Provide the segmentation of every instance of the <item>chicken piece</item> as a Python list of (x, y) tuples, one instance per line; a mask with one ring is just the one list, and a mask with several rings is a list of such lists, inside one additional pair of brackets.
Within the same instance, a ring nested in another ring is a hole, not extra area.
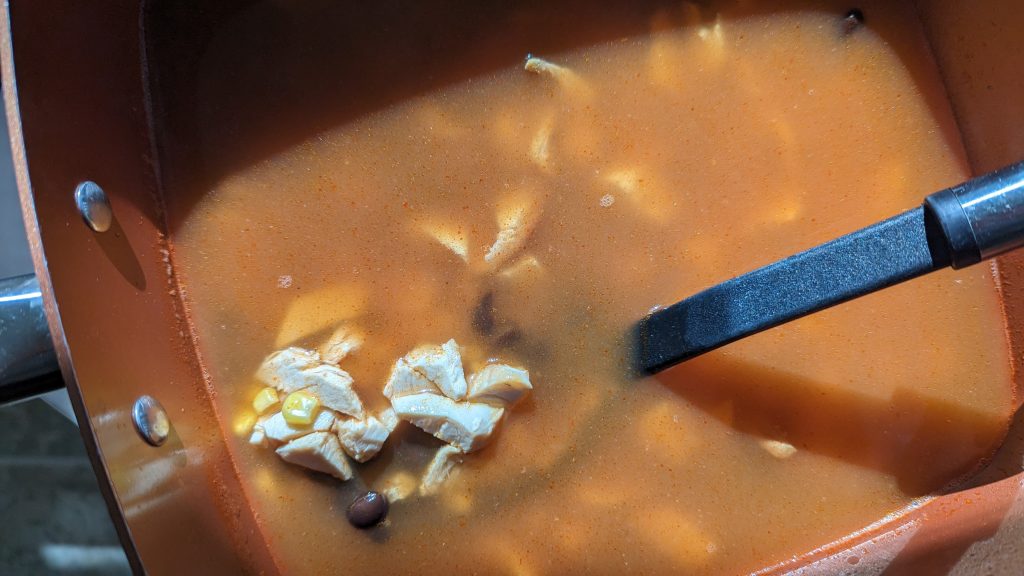
[(278, 448), (276, 452), (284, 461), (316, 471), (326, 473), (342, 480), (347, 480), (353, 477), (353, 471), (336, 437), (328, 432), (315, 432), (296, 439)]
[(543, 169), (547, 169), (550, 156), (550, 144), (554, 123), (553, 119), (549, 117), (545, 119), (531, 141), (529, 156), (532, 161), (538, 166)]
[(447, 480), (455, 464), (459, 462), (458, 456), (462, 456), (462, 451), (452, 445), (440, 447), (424, 473), (419, 486), (419, 494), (422, 496), (429, 496), (437, 493), (442, 484)]
[(269, 445), (264, 428), (266, 421), (270, 419), (271, 415), (265, 415), (257, 418), (250, 431), (249, 442), (251, 445), (265, 447)]
[(312, 384), (311, 390), (317, 396), (324, 407), (358, 418), (363, 418), (365, 414), (361, 400), (352, 387), (353, 381), (350, 375), (336, 366), (325, 364), (302, 371)]
[(656, 12), (652, 19), (646, 73), (652, 84), (677, 91), (688, 84), (692, 77), (687, 77), (685, 65), (688, 59), (692, 59), (692, 45), (689, 38), (678, 33), (681, 29), (699, 26), (702, 18), (700, 6), (693, 2), (683, 2), (681, 6), (676, 5)]
[(459, 225), (436, 222), (430, 222), (422, 225), (421, 228), (424, 232), (464, 261), (468, 261), (469, 242), (467, 235)]
[(303, 371), (317, 366), (321, 364), (319, 355), (315, 352), (296, 347), (291, 347), (273, 353), (267, 356), (256, 373), (256, 377), (260, 382), (286, 393), (292, 392), (310, 387), (313, 383)]
[(488, 250), (484, 257), (485, 261), (492, 266), (497, 267), (514, 255), (523, 247), (539, 221), (540, 211), (537, 200), (526, 197), (515, 197), (500, 204), (497, 213), (497, 219), (499, 230), (495, 241)]
[(465, 377), (459, 348), (455, 340), (451, 339), (441, 346), (422, 346), (418, 347), (405, 356), (405, 360), (411, 368), (433, 383), (442, 393), (453, 400), (461, 400), (465, 398), (468, 387)]
[(380, 412), (377, 418), (387, 430), (389, 434), (397, 427), (399, 420), (393, 409), (390, 407)]
[(323, 406), (361, 419), (364, 414), (362, 404), (358, 396), (352, 388), (352, 379), (348, 373), (335, 366), (321, 363), (321, 358), (317, 352), (295, 347), (291, 347), (271, 354), (264, 361), (257, 373), (257, 379), (288, 394), (301, 390), (310, 389), (319, 399)]
[(532, 255), (524, 255), (500, 271), (499, 275), (505, 278), (514, 279), (541, 272), (542, 268), (538, 259)]
[(283, 414), (278, 412), (266, 419), (261, 425), (266, 438), (274, 442), (283, 443), (314, 432), (330, 431), (335, 421), (335, 415), (329, 410), (320, 410), (310, 426), (300, 427), (293, 427), (285, 421)]
[(524, 69), (529, 72), (537, 74), (547, 74), (557, 78), (557, 77), (568, 74), (573, 74), (570, 70), (541, 58), (530, 56), (525, 60)]
[(470, 377), (468, 399), (471, 400), (498, 404), (507, 407), (514, 406), (528, 394), (532, 389), (528, 371), (502, 364), (489, 364)]
[(675, 201), (671, 196), (651, 183), (650, 178), (644, 178), (639, 171), (630, 169), (610, 170), (605, 177), (606, 181), (615, 186), (624, 198), (631, 204), (633, 208), (652, 220), (663, 223), (671, 219), (675, 212)]
[(786, 459), (792, 456), (796, 453), (797, 449), (791, 444), (775, 440), (763, 439), (758, 442), (761, 447), (773, 456), (779, 459)]
[(713, 56), (716, 63), (723, 61), (725, 56), (726, 50), (722, 25), (720, 18), (716, 16), (714, 24), (709, 26), (702, 26), (698, 29), (697, 34), (708, 46), (712, 51)]
[(337, 327), (330, 337), (325, 343), (321, 345), (318, 351), (323, 362), (337, 365), (346, 357), (360, 348), (364, 341), (364, 335), (360, 332), (356, 330), (348, 323), (344, 323)]
[(606, 179), (613, 184), (630, 197), (636, 196), (639, 192), (640, 186), (640, 178), (636, 171), (630, 170), (613, 170), (607, 174)]
[(419, 372), (415, 371), (403, 358), (398, 360), (392, 370), (388, 381), (383, 390), (384, 396), (393, 401), (396, 397), (424, 393), (442, 394), (440, 390), (429, 380)]
[(303, 290), (290, 304), (285, 314), (274, 345), (280, 347), (286, 346), (358, 316), (366, 310), (369, 293), (365, 288), (357, 285), (335, 285), (309, 291)]
[(370, 416), (365, 419), (353, 419), (349, 418), (337, 419), (334, 426), (334, 430), (345, 452), (355, 460), (361, 463), (368, 461), (378, 454), (391, 431), (379, 420), (375, 416)]
[(589, 100), (593, 96), (591, 87), (576, 73), (570, 69), (537, 57), (529, 56), (524, 65), (524, 69), (528, 72), (553, 78), (567, 97)]
[(480, 403), (455, 402), (446, 397), (427, 393), (392, 398), (392, 405), (398, 417), (409, 422), (427, 432), (467, 453), (483, 447), (491, 436), (504, 413), (504, 409)]
[(417, 481), (412, 475), (407, 472), (402, 471), (395, 474), (383, 482), (382, 486), (379, 492), (385, 495), (390, 503), (393, 503), (408, 498), (416, 489)]
[(249, 442), (251, 445), (264, 447), (267, 445), (267, 441), (265, 432), (262, 426), (257, 425), (253, 429), (251, 433), (249, 438)]

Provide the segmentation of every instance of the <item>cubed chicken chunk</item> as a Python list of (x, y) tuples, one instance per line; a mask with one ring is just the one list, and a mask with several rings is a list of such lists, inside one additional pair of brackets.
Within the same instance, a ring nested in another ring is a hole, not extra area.
[(365, 462), (372, 458), (378, 453), (389, 436), (390, 430), (379, 420), (372, 415), (364, 419), (343, 418), (336, 420), (334, 428), (342, 447), (348, 455), (358, 462)]
[(786, 459), (794, 455), (798, 450), (791, 444), (780, 441), (767, 439), (763, 439), (759, 441), (760, 446), (770, 454), (779, 459)]
[(524, 69), (528, 72), (542, 76), (546, 76), (555, 80), (566, 98), (573, 102), (584, 103), (593, 98), (593, 89), (580, 75), (568, 68), (537, 57), (530, 56), (525, 60)]
[(468, 261), (469, 255), (469, 239), (467, 233), (459, 225), (439, 222), (430, 222), (422, 225), (421, 230), (464, 261)]
[(273, 353), (266, 357), (257, 372), (255, 377), (261, 382), (284, 392), (289, 393), (306, 388), (313, 384), (304, 371), (322, 364), (319, 355), (315, 352), (296, 347), (290, 347)]
[(504, 409), (480, 403), (455, 402), (446, 397), (434, 394), (422, 393), (392, 399), (392, 405), (398, 417), (409, 422), (425, 431), (465, 452), (470, 452), (484, 446), (491, 436), (504, 413)]
[(360, 348), (364, 341), (364, 335), (353, 327), (348, 323), (343, 323), (336, 329), (325, 343), (318, 350), (322, 361), (332, 364), (337, 364), (347, 356)]
[(496, 402), (504, 406), (512, 407), (528, 394), (532, 389), (528, 371), (503, 364), (489, 364), (475, 374), (470, 378), (468, 399), (476, 401), (485, 402)]
[(727, 46), (724, 40), (723, 27), (720, 19), (717, 16), (714, 24), (709, 26), (707, 25), (698, 28), (697, 34), (706, 44), (711, 51), (714, 58), (710, 60), (716, 64), (724, 63), (727, 52)]
[(455, 341), (451, 339), (440, 346), (420, 346), (405, 356), (405, 360), (410, 367), (435, 385), (446, 396), (454, 400), (461, 400), (465, 398), (468, 388), (464, 372), (459, 348)]
[(393, 409), (389, 407), (378, 414), (377, 418), (384, 426), (387, 430), (389, 434), (397, 427), (399, 420)]
[(267, 447), (270, 443), (265, 431), (264, 426), (268, 420), (272, 417), (272, 414), (268, 414), (263, 416), (258, 417), (255, 423), (252, 427), (249, 439), (249, 444), (256, 446)]
[(362, 403), (352, 387), (353, 381), (348, 373), (334, 365), (322, 363), (320, 355), (316, 352), (295, 347), (291, 347), (271, 354), (266, 358), (257, 373), (257, 379), (286, 393), (309, 389), (320, 401), (323, 406), (361, 419), (364, 415)]
[(290, 345), (344, 322), (350, 321), (365, 312), (370, 293), (365, 287), (353, 284), (328, 285), (318, 289), (303, 289), (291, 298), (274, 345), (280, 347)]
[(353, 381), (348, 373), (333, 365), (322, 364), (314, 368), (304, 370), (303, 373), (312, 384), (311, 390), (319, 399), (322, 406), (358, 418), (364, 417), (365, 412), (360, 398), (352, 387)]
[(550, 143), (552, 135), (554, 123), (553, 118), (547, 118), (543, 122), (535, 134), (531, 142), (529, 153), (530, 158), (535, 164), (541, 168), (545, 169), (549, 166), (550, 152)]
[(427, 467), (420, 482), (419, 490), (419, 494), (423, 496), (429, 496), (435, 494), (441, 486), (448, 478), (455, 465), (459, 460), (458, 458), (464, 453), (453, 445), (441, 446)]
[(484, 257), (485, 261), (492, 266), (498, 266), (518, 252), (525, 244), (539, 220), (540, 210), (536, 200), (527, 196), (518, 196), (504, 202), (498, 207), (497, 216), (499, 231), (495, 241), (490, 247)]
[(663, 186), (658, 186), (649, 175), (644, 176), (639, 170), (632, 169), (610, 169), (605, 171), (605, 180), (617, 189), (616, 198), (622, 197), (636, 210), (645, 216), (657, 222), (666, 222), (672, 219), (676, 211), (676, 198), (667, 192)]
[(440, 390), (422, 374), (414, 370), (404, 358), (398, 360), (393, 368), (383, 391), (384, 396), (391, 400), (403, 396), (424, 393), (442, 394)]
[(316, 471), (326, 473), (342, 480), (347, 480), (353, 477), (353, 471), (347, 459), (337, 438), (329, 432), (314, 432), (298, 438), (278, 448), (276, 452), (284, 461)]
[(261, 425), (257, 424), (253, 429), (250, 435), (249, 440), (249, 444), (257, 446), (266, 446), (267, 442), (265, 431)]
[(559, 76), (573, 73), (568, 69), (538, 57), (529, 56), (526, 60), (524, 65), (524, 69), (529, 72), (537, 74), (547, 74), (557, 78)]
[(416, 490), (417, 482), (416, 478), (407, 472), (402, 471), (396, 473), (382, 482), (379, 492), (385, 495), (390, 503), (393, 503), (408, 498)]
[(277, 443), (283, 443), (314, 432), (330, 431), (335, 421), (335, 415), (329, 410), (320, 410), (311, 425), (302, 427), (294, 427), (285, 420), (283, 414), (279, 412), (274, 414), (265, 420), (261, 425), (266, 438)]

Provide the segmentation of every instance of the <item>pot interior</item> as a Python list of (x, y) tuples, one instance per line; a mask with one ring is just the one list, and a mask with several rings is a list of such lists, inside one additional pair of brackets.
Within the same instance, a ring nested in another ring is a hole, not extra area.
[[(577, 165), (608, 171), (650, 160), (583, 141), (585, 130), (618, 130), (580, 119), (579, 111), (625, 119), (650, 109), (670, 120), (672, 100), (615, 100), (628, 81), (587, 62), (608, 58), (612, 69), (636, 65), (641, 91), (700, 84), (703, 94), (682, 91), (694, 117), (712, 118), (651, 139), (654, 147), (671, 147), (673, 136), (699, 151), (673, 158), (679, 173), (719, 173), (692, 186), (713, 192), (725, 206), (692, 201), (677, 213), (647, 197), (679, 227), (710, 240), (682, 246), (687, 259), (658, 252), (657, 259), (683, 269), (671, 289), (633, 292), (642, 309), (612, 306), (601, 312), (631, 319), (651, 302), (673, 301), (705, 286), (910, 207), (921, 195), (967, 178), (979, 161), (960, 128), (969, 99), (949, 91), (949, 64), (933, 46), (947, 12), (866, 2), (854, 13), (839, 3), (794, 2), (771, 7), (729, 3), (676, 5), (654, 2), (637, 5), (480, 5), (451, 11), (422, 7), (252, 4), (220, 10), (197, 37), (190, 9), (154, 4), (149, 15), (148, 56), (154, 80), (154, 115), (168, 230), (179, 283), (222, 427), (232, 431), (250, 418), (246, 403), (260, 388), (250, 377), (262, 356), (287, 343), (314, 348), (332, 313), (295, 339), (280, 335), (300, 297), (281, 289), (280, 281), (337, 299), (338, 322), (373, 324), (381, 354), (348, 365), (366, 398), (385, 381), (391, 360), (437, 331), (409, 329), (404, 322), (425, 312), (404, 305), (418, 298), (441, 302), (432, 318), (463, 342), (475, 336), (440, 309), (470, 307), (479, 291), (496, 294), (498, 315), (511, 301), (543, 299), (539, 292), (474, 286), (456, 294), (430, 292), (428, 274), (397, 256), (416, 236), (375, 249), (353, 238), (400, 224), (401, 214), (367, 211), (348, 220), (332, 199), (387, 198), (389, 187), (427, 180), (421, 195), (406, 190), (394, 198), (422, 220), (452, 213), (435, 181), (471, 181), (473, 168), (505, 173), (485, 156), (465, 161), (459, 149), (487, 147), (486, 132), (501, 130), (503, 89), (511, 90), (513, 134), (563, 129), (562, 149), (588, 146)], [(571, 395), (538, 392), (535, 402), (562, 403), (584, 424), (558, 427), (538, 407), (530, 422), (554, 439), (550, 453), (528, 451), (530, 433), (509, 423), (506, 444), (463, 466), (478, 477), (432, 502), (399, 503), (381, 540), (313, 558), (302, 551), (301, 526), (340, 522), (338, 512), (363, 489), (382, 489), (399, 473), (416, 474), (437, 447), (403, 428), (381, 458), (360, 468), (357, 480), (342, 486), (278, 472), (283, 465), (230, 434), (227, 442), (249, 505), (255, 509), (280, 569), (307, 571), (361, 558), (387, 546), (440, 548), (468, 524), (491, 537), (465, 542), (467, 559), (500, 571), (510, 561), (533, 573), (552, 557), (575, 557), (597, 526), (621, 516), (615, 539), (633, 550), (620, 560), (643, 569), (697, 568), (714, 572), (790, 569), (793, 555), (856, 544), (847, 534), (883, 530), (942, 491), (954, 490), (998, 446), (1015, 403), (1013, 368), (994, 268), (981, 267), (968, 273), (939, 275), (795, 324), (713, 356), (677, 368), (634, 389), (644, 399), (630, 403), (608, 390), (593, 406), (572, 404)], [(814, 456), (785, 470), (757, 461), (657, 480), (593, 481), (594, 473), (614, 476), (617, 465), (643, 471), (642, 464), (628, 460), (605, 467), (577, 455), (649, 450), (652, 440), (671, 461), (733, 461), (751, 456), (699, 426)], [(572, 86), (534, 100), (500, 74), (530, 53), (551, 56), (607, 92), (608, 106), (576, 101)], [(331, 262), (360, 274), (360, 259), (391, 263), (411, 276), (379, 276), (370, 285), (390, 285), (414, 278), (414, 288), (387, 301), (399, 322), (381, 311), (346, 315), (352, 283), (341, 273), (310, 281)], [(535, 327), (538, 318), (504, 311), (509, 328), (546, 335), (505, 353), (559, 380), (573, 377), (555, 354), (536, 352), (560, 337)], [(590, 182), (568, 162), (546, 181), (547, 212), (570, 213), (577, 197), (560, 204), (559, 181)], [(817, 52), (801, 25), (855, 55), (822, 62), (792, 58), (793, 51)], [(685, 503), (651, 514), (651, 498), (596, 498), (592, 494), (629, 490), (630, 483)], [(387, 159), (433, 147), (448, 171), (440, 176)], [(306, 267), (293, 263), (307, 245), (344, 245), (346, 236), (322, 232), (335, 227), (352, 229), (352, 249), (337, 249)], [(261, 223), (285, 230), (281, 250), (225, 236), (257, 230)], [(686, 213), (700, 210), (713, 222), (735, 215), (737, 240), (723, 241)], [(474, 192), (456, 199), (469, 221), (485, 222), (493, 206)], [(540, 546), (530, 528), (569, 514), (577, 518)], [(371, 131), (428, 138), (407, 149), (385, 135), (362, 146), (352, 140)], [(871, 71), (888, 65), (908, 83), (887, 94)], [(635, 447), (606, 421), (653, 430)], [(752, 218), (731, 207), (756, 195), (755, 188), (770, 191)], [(596, 381), (611, 368), (579, 352), (570, 364), (586, 366)], [(504, 459), (524, 476), (514, 480), (484, 469)], [(742, 526), (748, 504), (724, 504), (754, 492), (750, 504), (762, 518)], [(861, 202), (848, 218), (833, 217), (848, 193)], [(756, 140), (747, 162), (722, 153)], [(490, 185), (507, 189), (530, 179), (515, 173)], [(859, 55), (871, 90), (849, 94), (861, 74)], [(731, 489), (715, 486), (715, 474), (744, 479)], [(542, 488), (551, 495), (532, 505), (519, 499)], [(607, 564), (613, 558), (593, 554), (580, 570)], [(624, 129), (642, 131), (659, 124), (648, 116)], [(283, 495), (307, 499), (311, 510), (280, 502)], [(618, 291), (647, 278), (635, 267)], [(969, 298), (948, 297), (950, 285), (967, 285)], [(562, 317), (575, 314), (572, 302), (552, 301)], [(704, 437), (704, 450), (673, 435)], [(909, 333), (920, 333), (927, 344), (904, 345)], [(458, 279), (441, 256), (430, 264)], [(924, 372), (935, 383), (916, 387), (911, 380)], [(752, 542), (746, 555), (731, 553), (736, 542)], [(592, 285), (569, 287), (560, 279), (562, 291), (582, 294)], [(743, 258), (713, 258), (716, 250), (743, 253)], [(762, 153), (766, 141), (777, 142), (777, 157)], [(486, 548), (486, 539), (501, 539), (500, 554)], [(482, 502), (510, 511), (496, 519)], [(249, 307), (233, 303), (239, 293), (251, 294)], [(717, 150), (712, 143), (735, 138), (737, 144)], [(973, 303), (974, 319), (968, 324), (961, 311)], [(757, 43), (759, 25), (775, 31)], [(722, 117), (708, 102), (727, 101)], [(384, 171), (387, 177), (362, 177), (360, 171)], [(600, 533), (588, 545), (608, 549)], [(863, 48), (853, 34), (874, 35)], [(632, 51), (613, 43), (639, 39)], [(548, 251), (568, 239), (550, 236)], [(608, 346), (597, 336), (584, 347)], [(600, 330), (583, 321), (575, 330)], [(219, 330), (248, 334), (222, 338)], [(615, 267), (599, 274), (609, 283)]]
[[(945, 272), (783, 327), (627, 388), (615, 374), (614, 333), (653, 304), (664, 303), (913, 206), (925, 194), (1022, 158), (1024, 107), (1019, 98), (1022, 10), (1011, 1), (864, 3), (855, 7), (826, 0), (782, 2), (485, 3), (441, 7), (416, 3), (151, 2), (138, 14), (116, 10), (89, 17), (122, 33), (92, 44), (79, 37), (87, 69), (144, 62), (120, 96), (79, 100), (61, 129), (90, 131), (67, 120), (89, 112), (105, 130), (94, 153), (78, 154), (63, 175), (31, 174), (42, 244), (47, 254), (76, 401), (87, 417), (125, 542), (150, 571), (179, 570), (202, 558), (225, 571), (309, 572), (344, 565), (363, 570), (545, 572), (623, 567), (651, 571), (859, 573), (971, 569), (979, 559), (1013, 567), (1020, 517), (1017, 493), (1024, 441), (1017, 421), (1022, 259), (1014, 255), (960, 273)], [(284, 344), (314, 347), (342, 317), (327, 309), (312, 313), (320, 329), (281, 337), (289, 308), (305, 293), (347, 298), (329, 288), (387, 262), (419, 276), (380, 276), (368, 293), (387, 309), (356, 318), (380, 341), (350, 368), (371, 408), (393, 360), (425, 339), (478, 338), (458, 313), (492, 290), (499, 324), (527, 334), (520, 344), (483, 351), (533, 365), (535, 396), (507, 418), (492, 447), (466, 458), (442, 496), (396, 502), (386, 529), (353, 533), (342, 512), (356, 494), (423, 467), (440, 444), (405, 425), (389, 448), (346, 483), (296, 470), (247, 442), (259, 361)], [(403, 198), (423, 221), (457, 212), (489, 233), (501, 194), (449, 193), (438, 182), (462, 188), (481, 171), (498, 191), (527, 184), (544, 188), (545, 219), (585, 223), (594, 243), (572, 252), (566, 235), (540, 227), (533, 254), (554, 280), (538, 291), (463, 272), (459, 260), (405, 230)], [(15, 7), (11, 12), (25, 146), (35, 171), (65, 157), (72, 138), (52, 138), (62, 116), (37, 104), (94, 80), (28, 67), (48, 46), (17, 25), (45, 17), (41, 9)], [(117, 236), (83, 242), (50, 222), (69, 222), (59, 198), (66, 184), (100, 172), (119, 216)], [(105, 294), (128, 317), (148, 317), (134, 360), (118, 368), (96, 334), (124, 341), (124, 325), (99, 319), (78, 279), (97, 260)], [(168, 408), (175, 431), (167, 446), (151, 451), (120, 429), (141, 379)], [(562, 64), (591, 85), (540, 84), (519, 67), (528, 53)], [(617, 258), (651, 245), (650, 264), (572, 263), (601, 242)], [(551, 131), (551, 163), (523, 176), (543, 130)], [(573, 357), (550, 351), (569, 329), (588, 335)], [(50, 34), (76, 34), (73, 12), (57, 17)], [(195, 554), (167, 549), (168, 532), (193, 542)], [(669, 249), (652, 240), (658, 227), (687, 241)], [(393, 319), (429, 317), (438, 330), (411, 328)], [(360, 210), (363, 203), (394, 201), (395, 212)], [(666, 190), (631, 204), (630, 194), (660, 185)], [(347, 245), (360, 247), (373, 263), (363, 270)], [(101, 170), (117, 159), (136, 170)], [(587, 294), (602, 282), (615, 293)], [(446, 277), (463, 288), (436, 289)], [(542, 302), (558, 312), (530, 314)], [(170, 343), (154, 352), (145, 340)], [(657, 278), (655, 264), (675, 270)], [(579, 269), (592, 277), (574, 285)]]

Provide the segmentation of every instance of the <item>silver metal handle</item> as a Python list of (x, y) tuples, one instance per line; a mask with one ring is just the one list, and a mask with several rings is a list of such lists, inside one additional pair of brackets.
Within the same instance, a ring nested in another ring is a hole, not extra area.
[(925, 207), (940, 225), (948, 245), (952, 268), (961, 268), (1015, 249), (1024, 246), (1024, 161), (931, 195), (925, 200)]
[(34, 275), (28, 275), (0, 280), (0, 404), (11, 402), (40, 394), (63, 386), (45, 315), (40, 287)]

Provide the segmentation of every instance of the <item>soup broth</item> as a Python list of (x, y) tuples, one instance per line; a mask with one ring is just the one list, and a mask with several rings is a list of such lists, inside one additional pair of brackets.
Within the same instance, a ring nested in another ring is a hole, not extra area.
[[(1013, 404), (1010, 364), (992, 268), (985, 264), (959, 271), (942, 271), (746, 339), (647, 379), (626, 377), (627, 329), (654, 306), (669, 304), (726, 279), (913, 207), (928, 193), (968, 178), (967, 166), (940, 80), (910, 7), (882, 2), (862, 5), (862, 20), (834, 1), (769, 12), (743, 5), (677, 5), (651, 14), (649, 32), (537, 56), (560, 67), (558, 74), (528, 73), (520, 59), (354, 118), (219, 179), (187, 210), (170, 202), (173, 254), (211, 392), (247, 495), (283, 573), (549, 574), (572, 573), (737, 573), (758, 570), (832, 542), (900, 510), (973, 471), (1000, 441)], [(418, 477), (441, 442), (407, 424), (398, 427), (381, 452), (345, 483), (283, 463), (273, 452), (248, 445), (256, 370), (266, 355), (288, 344), (315, 348), (340, 321), (363, 329), (367, 342), (343, 364), (369, 409), (388, 406), (381, 390), (396, 359), (420, 344), (457, 340), (469, 365), (494, 357), (529, 369), (534, 390), (485, 449), (467, 455), (437, 495), (394, 502), (385, 526), (358, 532), (344, 518), (349, 501), (401, 471)], [(535, 230), (504, 267), (481, 264), (500, 227), (494, 212), (516, 198), (528, 198), (539, 214)], [(436, 226), (455, 231), (467, 248), (465, 259), (431, 236)], [(486, 295), (493, 303), (492, 329), (474, 328), (474, 313)]]

